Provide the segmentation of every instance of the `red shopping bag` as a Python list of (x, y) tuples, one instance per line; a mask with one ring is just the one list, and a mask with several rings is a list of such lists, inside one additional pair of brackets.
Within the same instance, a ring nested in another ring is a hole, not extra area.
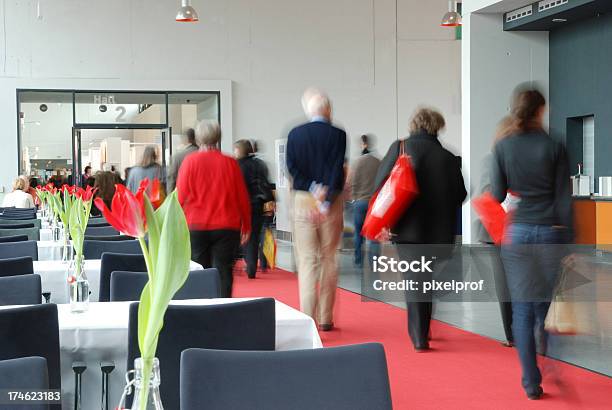
[(472, 204), (476, 213), (478, 214), (485, 229), (489, 234), (494, 243), (498, 245), (502, 243), (507, 223), (508, 215), (500, 203), (495, 199), (491, 193), (486, 192), (472, 200)]
[(368, 239), (373, 240), (377, 240), (384, 228), (389, 229), (393, 228), (402, 215), (415, 199), (419, 191), (416, 176), (410, 158), (405, 152), (403, 142), (400, 147), (400, 154), (388, 178), (380, 190), (371, 199), (361, 234)]

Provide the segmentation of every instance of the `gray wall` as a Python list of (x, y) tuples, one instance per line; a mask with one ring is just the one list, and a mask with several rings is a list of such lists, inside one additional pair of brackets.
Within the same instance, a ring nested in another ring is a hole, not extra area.
[(582, 128), (571, 118), (595, 115), (595, 174), (597, 191), (597, 177), (612, 175), (612, 162), (609, 157), (612, 152), (612, 15), (605, 16), (568, 25), (550, 32), (550, 124), (552, 136), (567, 143), (572, 173), (577, 173), (577, 163), (582, 161)]

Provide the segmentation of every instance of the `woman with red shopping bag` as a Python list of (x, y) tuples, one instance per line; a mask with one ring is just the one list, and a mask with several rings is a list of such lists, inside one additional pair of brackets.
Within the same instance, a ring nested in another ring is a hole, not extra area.
[[(389, 189), (405, 183), (411, 183), (411, 174), (407, 167), (408, 163), (414, 174), (419, 194), (403, 192), (401, 200), (396, 203), (391, 194), (393, 209), (400, 209), (397, 215), (391, 213), (383, 232), (388, 231), (392, 242), (396, 245), (401, 260), (408, 261), (427, 256), (422, 254), (425, 247), (412, 245), (430, 245), (451, 244), (455, 242), (458, 209), (467, 196), (458, 158), (443, 147), (438, 139), (438, 135), (445, 125), (444, 117), (434, 109), (422, 108), (415, 113), (410, 123), (410, 135), (407, 139), (393, 143), (382, 162), (378, 172), (375, 185), (378, 189), (378, 196), (372, 200), (369, 215), (376, 214), (377, 200), (385, 189)], [(428, 337), (432, 310), (431, 294), (424, 300), (415, 301), (407, 291), (408, 328), (409, 334), (416, 351), (423, 352), (429, 349)], [(411, 272), (406, 274), (406, 279), (422, 282), (431, 279), (432, 273), (417, 273)], [(387, 180), (397, 178), (395, 172), (401, 170), (404, 178), (385, 188)], [(406, 155), (402, 155), (402, 148)]]

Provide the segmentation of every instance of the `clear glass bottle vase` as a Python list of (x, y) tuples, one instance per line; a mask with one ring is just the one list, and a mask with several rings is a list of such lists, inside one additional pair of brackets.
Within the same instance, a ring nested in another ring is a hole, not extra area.
[(85, 273), (84, 260), (83, 255), (78, 255), (69, 263), (68, 272), (68, 286), (71, 312), (76, 313), (81, 313), (87, 311), (89, 307), (89, 297), (90, 295), (89, 282)]
[(74, 259), (74, 252), (70, 238), (68, 230), (62, 227), (61, 239), (62, 243), (61, 252), (62, 258), (62, 262), (72, 262)]
[[(148, 386), (144, 386), (143, 360), (137, 357), (134, 362), (134, 370), (130, 372), (126, 375), (126, 380), (127, 384), (121, 397), (120, 402), (116, 409), (121, 410), (127, 409), (125, 406), (127, 397), (133, 392), (131, 410), (163, 410), (163, 406), (160, 393), (160, 369), (158, 357), (152, 359), (150, 376)], [(134, 377), (131, 381), (129, 376), (133, 371)]]

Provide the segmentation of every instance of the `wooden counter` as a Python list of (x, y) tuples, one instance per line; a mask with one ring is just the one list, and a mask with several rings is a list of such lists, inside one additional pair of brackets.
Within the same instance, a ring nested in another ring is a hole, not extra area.
[(604, 199), (590, 198), (579, 198), (574, 200), (575, 236), (576, 243), (581, 244), (597, 245), (597, 249), (608, 250), (612, 250), (612, 201)]

